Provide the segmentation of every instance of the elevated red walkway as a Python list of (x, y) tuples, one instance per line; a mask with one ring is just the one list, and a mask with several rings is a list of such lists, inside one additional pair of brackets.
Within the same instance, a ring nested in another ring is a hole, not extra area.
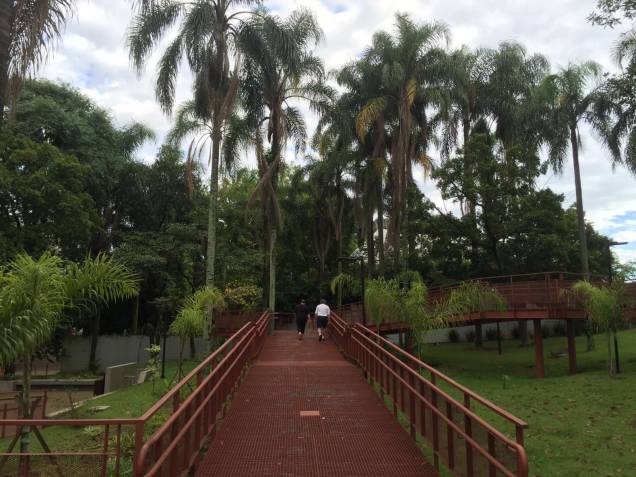
[(426, 461), (416, 444), (393, 417), (379, 397), (364, 379), (358, 368), (346, 361), (331, 340), (320, 344), (313, 335), (299, 343), (294, 332), (278, 331), (265, 341), (264, 349), (242, 384), (218, 433), (197, 471), (196, 476), (398, 476), (402, 477), (436, 475), (434, 468)]

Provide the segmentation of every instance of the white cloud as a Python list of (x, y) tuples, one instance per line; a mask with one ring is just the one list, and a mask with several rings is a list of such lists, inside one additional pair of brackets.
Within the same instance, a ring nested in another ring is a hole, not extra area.
[[(608, 69), (614, 69), (609, 54), (619, 32), (592, 26), (585, 19), (594, 8), (596, 0), (559, 0), (555, 1), (499, 0), (378, 0), (374, 1), (314, 0), (277, 0), (264, 3), (282, 17), (297, 7), (306, 7), (314, 11), (325, 33), (325, 41), (316, 49), (329, 70), (336, 68), (360, 54), (369, 43), (374, 32), (380, 29), (391, 29), (395, 12), (405, 12), (420, 21), (437, 19), (448, 24), (452, 32), (452, 46), (492, 47), (503, 41), (515, 40), (525, 45), (531, 53), (540, 52), (546, 55), (554, 66), (565, 65), (570, 61), (595, 60)], [(140, 155), (146, 160), (151, 160), (171, 123), (155, 102), (153, 80), (158, 54), (154, 55), (145, 71), (138, 77), (131, 67), (125, 45), (126, 29), (131, 18), (130, 2), (126, 0), (93, 0), (79, 3), (76, 17), (70, 24), (61, 44), (41, 75), (51, 79), (68, 82), (81, 90), (111, 112), (119, 125), (139, 120), (154, 128), (160, 139), (156, 144), (146, 144)], [(584, 201), (588, 217), (601, 231), (611, 234), (614, 238), (629, 237), (636, 242), (636, 183), (634, 177), (623, 170), (612, 171), (607, 154), (587, 130), (583, 128), (586, 147), (581, 155)], [(547, 175), (540, 182), (565, 195), (567, 204), (574, 201), (574, 182), (569, 161), (562, 176)], [(191, 75), (185, 71), (180, 75), (177, 92), (178, 102), (189, 98)], [(452, 204), (443, 204), (438, 193), (430, 183), (425, 183), (422, 190), (444, 209), (454, 210)], [(636, 248), (620, 247), (616, 250), (623, 258), (636, 257)], [(304, 108), (310, 128), (315, 125), (316, 118)]]

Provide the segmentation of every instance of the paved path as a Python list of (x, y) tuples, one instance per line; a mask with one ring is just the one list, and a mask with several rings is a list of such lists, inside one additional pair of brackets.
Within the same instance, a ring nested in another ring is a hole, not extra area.
[(345, 360), (331, 341), (319, 343), (313, 335), (299, 343), (294, 333), (282, 331), (268, 337), (259, 359), (249, 371), (237, 394), (222, 426), (197, 471), (198, 477), (219, 476), (225, 477), (244, 476), (350, 476), (419, 477), (436, 475), (408, 434), (401, 427), (362, 376), (358, 369)]

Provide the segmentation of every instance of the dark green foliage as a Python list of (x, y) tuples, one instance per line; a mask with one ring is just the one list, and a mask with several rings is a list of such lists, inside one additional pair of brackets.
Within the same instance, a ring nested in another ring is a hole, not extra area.
[(451, 329), (448, 333), (448, 338), (449, 342), (454, 343), (455, 343), (459, 341), (459, 334), (456, 329)]
[(9, 129), (0, 130), (0, 263), (8, 260), (21, 250), (37, 256), (46, 250), (54, 250), (71, 259), (80, 259), (86, 253), (92, 234), (97, 227), (98, 219), (93, 200), (85, 190), (84, 181), (89, 171), (75, 157), (62, 153), (55, 145), (41, 144)]

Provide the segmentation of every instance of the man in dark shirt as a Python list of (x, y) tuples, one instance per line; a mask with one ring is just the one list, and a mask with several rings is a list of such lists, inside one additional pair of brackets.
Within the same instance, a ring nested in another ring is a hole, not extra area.
[(309, 308), (307, 306), (304, 299), (301, 299), (300, 303), (296, 306), (295, 311), (297, 328), (298, 332), (298, 339), (302, 341), (305, 330), (306, 324), (310, 314)]

